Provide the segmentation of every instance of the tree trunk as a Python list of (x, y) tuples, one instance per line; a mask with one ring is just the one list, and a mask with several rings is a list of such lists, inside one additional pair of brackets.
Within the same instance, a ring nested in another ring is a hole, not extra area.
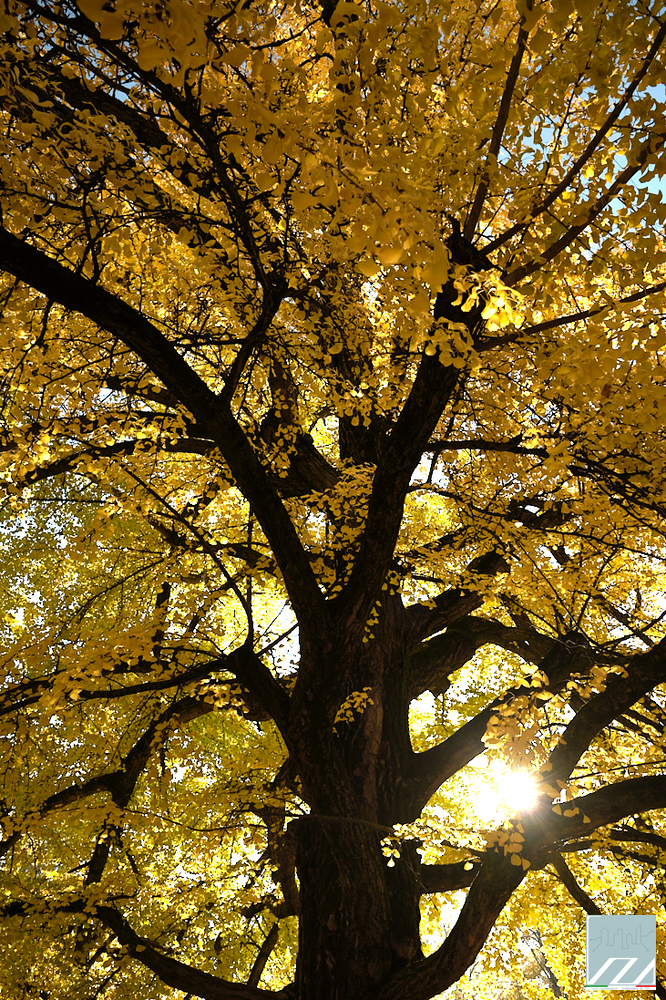
[(406, 845), (394, 867), (389, 867), (380, 847), (381, 833), (370, 825), (337, 817), (312, 816), (299, 821), (297, 864), (300, 887), (299, 955), (296, 979), (298, 1000), (361, 1000), (372, 995), (392, 974), (411, 960), (421, 957), (419, 930), (418, 856), (414, 845)]
[[(357, 1000), (372, 996), (397, 971), (422, 956), (419, 930), (420, 862), (415, 843), (402, 845), (401, 854), (390, 867), (380, 845), (394, 823), (405, 822), (406, 770), (412, 757), (408, 726), (408, 666), (402, 635), (402, 605), (398, 597), (385, 597), (375, 641), (346, 649), (340, 641), (326, 668), (319, 675), (349, 684), (355, 671), (354, 688), (369, 687), (371, 699), (353, 721), (339, 723), (334, 734), (332, 720), (346, 690), (339, 685), (334, 696), (327, 691), (302, 708), (309, 716), (298, 730), (310, 734), (308, 745), (299, 747), (298, 768), (311, 814), (297, 822), (297, 869), (300, 886), (299, 956), (296, 979), (298, 1000)], [(313, 713), (318, 710), (318, 725), (313, 725)]]

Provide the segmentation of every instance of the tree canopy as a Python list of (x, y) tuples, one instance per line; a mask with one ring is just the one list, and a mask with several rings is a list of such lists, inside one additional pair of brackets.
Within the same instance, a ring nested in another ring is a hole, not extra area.
[[(2, 547), (0, 695), (0, 994), (4, 1000), (177, 1000), (428, 1000), (433, 997), (578, 995), (582, 987), (585, 913), (657, 913), (660, 958), (666, 906), (666, 432), (666, 252), (663, 199), (666, 6), (659, 0), (291, 0), (4, 0), (0, 13), (3, 158), (0, 162), (0, 543)], [(498, 801), (509, 777), (533, 782), (535, 802)]]

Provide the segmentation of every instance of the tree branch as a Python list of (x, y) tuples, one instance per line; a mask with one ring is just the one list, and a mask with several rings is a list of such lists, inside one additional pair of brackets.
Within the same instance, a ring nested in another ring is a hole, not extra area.
[(279, 934), (279, 925), (277, 922), (272, 925), (261, 946), (248, 980), (248, 986), (253, 987), (258, 986), (262, 974), (269, 958), (276, 945)]
[[(518, 78), (528, 36), (528, 32), (523, 26), (525, 22), (524, 14), (521, 19), (516, 48), (508, 72), (497, 118), (493, 130), (487, 156), (487, 165), (496, 160), (501, 146), (502, 139), (508, 119), (515, 88)], [(487, 166), (476, 192), (475, 197), (465, 224), (463, 236), (470, 243), (478, 223), (489, 188), (489, 172)], [(532, 0), (526, 0), (526, 11), (532, 11)]]
[(229, 659), (227, 669), (234, 673), (240, 683), (249, 689), (257, 698), (276, 723), (285, 737), (289, 738), (288, 725), (289, 697), (253, 649), (249, 641), (236, 651), (233, 660)]
[(463, 861), (455, 863), (430, 865), (421, 865), (419, 872), (423, 894), (452, 891), (468, 887), (475, 879), (479, 870), (478, 863), (469, 868), (464, 867), (471, 864), (470, 862)]
[[(102, 458), (112, 458), (118, 455), (124, 456), (133, 455), (137, 446), (141, 449), (141, 442), (136, 440), (119, 441), (111, 445), (101, 446), (90, 445), (89, 447), (62, 457), (46, 465), (36, 467), (25, 474), (21, 481), (25, 485), (29, 485), (64, 474), (70, 471), (76, 471), (80, 463), (88, 457), (97, 459)], [(166, 452), (203, 455), (209, 454), (216, 446), (214, 442), (200, 439), (183, 438), (175, 442), (166, 441), (159, 446)]]
[[(0, 857), (4, 856), (29, 829), (32, 822), (84, 798), (103, 792), (109, 793), (115, 805), (122, 809), (126, 807), (140, 775), (145, 767), (154, 748), (154, 741), (165, 737), (169, 723), (181, 725), (214, 710), (214, 706), (196, 698), (187, 696), (173, 703), (154, 720), (121, 761), (121, 765), (117, 770), (90, 779), (82, 784), (74, 784), (49, 796), (38, 806), (28, 812), (22, 821), (14, 822), (12, 831), (0, 844)], [(11, 821), (5, 819), (2, 824), (7, 828)]]
[(624, 678), (615, 674), (610, 676), (604, 690), (586, 702), (565, 730), (558, 744), (549, 757), (549, 777), (553, 780), (567, 780), (580, 758), (600, 731), (608, 725), (658, 684), (666, 681), (666, 638), (649, 650), (632, 658), (627, 665), (628, 676)]
[(548, 196), (532, 209), (529, 221), (515, 224), (483, 248), (485, 253), (489, 253), (503, 245), (512, 237), (528, 228), (534, 220), (551, 206), (577, 176), (603, 140), (626, 107), (654, 60), (666, 37), (666, 23), (664, 23), (657, 34), (647, 56), (622, 97), (616, 104), (604, 123), (597, 131), (581, 154)]
[[(666, 290), (666, 282), (662, 282), (626, 296), (608, 302), (604, 305), (595, 307), (575, 313), (545, 321), (528, 327), (521, 327), (513, 333), (502, 336), (492, 337), (485, 337), (479, 344), (479, 352), (490, 350), (496, 347), (519, 342), (525, 338), (553, 329), (590, 318), (615, 307), (619, 304), (634, 302), (653, 294)], [(446, 450), (447, 445), (443, 444), (441, 450)]]
[(120, 943), (126, 948), (129, 955), (155, 973), (162, 983), (205, 1000), (268, 1000), (280, 997), (279, 993), (262, 990), (250, 985), (232, 983), (209, 974), (158, 952), (148, 940), (138, 935), (119, 911), (109, 906), (98, 906), (95, 911), (95, 917), (112, 930)]
[(396, 974), (383, 989), (378, 990), (375, 1000), (425, 1000), (445, 990), (459, 979), (471, 964), (483, 945), (497, 918), (524, 876), (523, 866), (513, 866), (503, 857), (490, 854), (472, 884), (458, 919), (442, 945), (429, 957), (413, 963)]
[[(576, 798), (565, 804), (543, 802), (528, 815), (523, 815), (522, 820), (525, 830), (525, 852), (528, 857), (538, 857), (539, 853), (556, 845), (590, 834), (600, 827), (607, 826), (628, 816), (666, 807), (666, 775), (636, 777), (611, 784), (586, 795)], [(555, 808), (573, 813), (569, 817), (555, 812)]]
[(283, 575), (295, 611), (303, 626), (310, 622), (315, 631), (320, 630), (327, 619), (324, 600), (294, 526), (260, 462), (228, 406), (223, 404), (155, 326), (128, 304), (86, 278), (80, 276), (6, 230), (0, 227), (0, 267), (60, 304), (82, 314), (119, 339), (142, 359), (167, 388), (188, 409), (216, 443), (270, 543)]
[(635, 843), (633, 842), (645, 843), (658, 848), (666, 853), (666, 838), (660, 836), (650, 831), (640, 830), (627, 827), (622, 827), (611, 831), (611, 838), (617, 841)]
[[(413, 963), (395, 975), (377, 995), (375, 1000), (426, 1000), (455, 983), (475, 959), (497, 918), (526, 873), (521, 865), (514, 865), (500, 853), (487, 853), (470, 889), (455, 926), (438, 950), (424, 960)], [(523, 856), (538, 861), (539, 854), (551, 850), (553, 845), (592, 831), (633, 813), (666, 807), (666, 775), (633, 779), (611, 785), (568, 803), (569, 808), (578, 810), (575, 816), (566, 817), (555, 814), (549, 804), (538, 809), (535, 815), (522, 817), (526, 835)]]
[[(411, 759), (411, 775), (406, 784), (408, 791), (405, 804), (410, 819), (402, 820), (408, 822), (417, 817), (425, 804), (445, 781), (486, 749), (483, 739), (490, 721), (501, 705), (526, 693), (525, 687), (514, 687), (505, 692), (443, 742), (421, 753), (413, 753)], [(560, 640), (553, 640), (550, 649), (539, 663), (539, 669), (548, 679), (539, 690), (547, 690), (554, 693), (562, 689), (571, 675), (589, 668), (591, 660), (591, 651), (571, 636)]]
[(550, 861), (557, 873), (563, 885), (565, 886), (572, 897), (583, 909), (588, 915), (602, 915), (602, 911), (597, 906), (591, 898), (582, 888), (578, 883), (562, 856), (559, 852), (555, 852)]
[(604, 209), (617, 194), (647, 162), (650, 156), (663, 147), (666, 137), (664, 133), (654, 133), (647, 145), (642, 149), (633, 165), (628, 165), (616, 178), (609, 188), (591, 205), (585, 209), (583, 221), (569, 226), (563, 235), (541, 253), (538, 258), (516, 268), (504, 277), (505, 284), (510, 287), (516, 284), (529, 275), (540, 269), (574, 241)]
[[(460, 588), (452, 588), (433, 598), (434, 608), (418, 604), (407, 607), (405, 613), (409, 631), (409, 641), (414, 645), (427, 637), (448, 627), (466, 617), (483, 605), (485, 599), (474, 590), (464, 590)], [(500, 573), (508, 572), (510, 568), (501, 553), (492, 551), (473, 560), (467, 567), (467, 572), (487, 576), (494, 576)]]
[(505, 452), (522, 455), (534, 455), (542, 457), (548, 457), (548, 450), (542, 447), (530, 448), (521, 446), (522, 435), (518, 435), (508, 441), (495, 441), (479, 438), (474, 438), (466, 440), (450, 441), (433, 441), (428, 446), (427, 451), (434, 453), (445, 451), (476, 450), (487, 452)]
[(384, 443), (374, 477), (365, 527), (349, 581), (335, 602), (340, 614), (347, 617), (350, 630), (362, 631), (391, 564), (402, 519), (405, 498), (413, 472), (418, 463), (460, 376), (460, 370), (452, 366), (444, 367), (437, 357), (424, 354), (409, 395), (388, 439)]
[(412, 675), (409, 695), (411, 700), (427, 689), (436, 695), (448, 688), (448, 677), (470, 660), (477, 650), (488, 644), (496, 645), (515, 653), (527, 662), (537, 664), (545, 657), (555, 640), (532, 629), (505, 626), (501, 623), (467, 615), (447, 628), (445, 633), (434, 637), (421, 644), (411, 653), (409, 661)]

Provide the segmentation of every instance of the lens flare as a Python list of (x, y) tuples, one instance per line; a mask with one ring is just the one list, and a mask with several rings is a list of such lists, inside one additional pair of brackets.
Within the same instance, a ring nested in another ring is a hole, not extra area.
[(471, 795), (471, 803), (478, 818), (485, 822), (500, 822), (519, 812), (526, 812), (534, 806), (537, 795), (537, 788), (534, 778), (526, 771), (510, 768), (500, 761), (487, 761), (482, 758), (474, 767), (470, 775), (469, 788)]
[(515, 811), (531, 809), (536, 801), (537, 790), (534, 780), (528, 773), (522, 771), (513, 771), (509, 770), (507, 774), (499, 779), (499, 788), (503, 799), (507, 806)]

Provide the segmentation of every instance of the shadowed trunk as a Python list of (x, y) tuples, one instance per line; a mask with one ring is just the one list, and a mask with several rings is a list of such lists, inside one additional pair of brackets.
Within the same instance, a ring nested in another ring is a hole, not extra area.
[(370, 827), (331, 818), (313, 816), (299, 822), (297, 865), (300, 884), (301, 902), (297, 978), (298, 1000), (346, 1000), (371, 996), (396, 971), (410, 961), (420, 957), (418, 856), (414, 845), (406, 845), (394, 867), (389, 867), (380, 849), (380, 834)]
[[(297, 869), (300, 885), (299, 961), (296, 980), (299, 1000), (345, 1000), (372, 996), (395, 972), (422, 956), (420, 940), (420, 860), (415, 842), (401, 845), (400, 855), (390, 866), (380, 847), (394, 823), (405, 822), (405, 778), (412, 756), (408, 726), (408, 660), (403, 638), (404, 610), (399, 597), (385, 597), (373, 640), (333, 657), (341, 684), (346, 673), (339, 664), (349, 662), (363, 677), (361, 687), (368, 687), (370, 699), (352, 721), (338, 723), (331, 741), (325, 730), (348, 691), (322, 691), (322, 698), (330, 701), (328, 711), (319, 715), (319, 740), (312, 745), (312, 725), (307, 729), (309, 746), (301, 748), (303, 793), (313, 812), (297, 822)], [(310, 776), (307, 760), (316, 761), (317, 787)], [(328, 751), (331, 764), (327, 769), (323, 758)]]

